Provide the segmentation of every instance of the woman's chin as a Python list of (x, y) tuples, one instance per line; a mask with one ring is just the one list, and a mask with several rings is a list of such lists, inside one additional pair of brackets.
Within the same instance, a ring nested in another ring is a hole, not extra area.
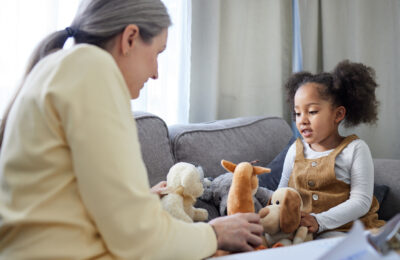
[(136, 89), (138, 90), (130, 90), (130, 93), (131, 99), (135, 99), (139, 97), (141, 88)]

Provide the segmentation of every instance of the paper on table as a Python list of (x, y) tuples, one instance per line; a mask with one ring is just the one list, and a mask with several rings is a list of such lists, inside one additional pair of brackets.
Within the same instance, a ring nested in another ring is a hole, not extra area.
[(305, 257), (308, 259), (337, 260), (352, 259), (356, 260), (393, 259), (398, 259), (396, 254), (393, 254), (384, 258), (378, 254), (368, 242), (366, 236), (366, 234), (360, 221), (356, 221), (351, 230), (345, 237), (340, 237), (316, 240), (296, 245), (285, 247), (274, 248), (247, 253), (234, 254), (226, 256), (214, 258), (209, 258), (215, 260), (234, 260), (245, 259), (254, 260), (277, 259), (301, 259)]
[(208, 260), (234, 260), (245, 259), (254, 260), (277, 259), (303, 259), (304, 256), (308, 259), (317, 259), (328, 250), (333, 247), (344, 238), (342, 237), (338, 237), (336, 238), (331, 238), (312, 241), (296, 245), (291, 246), (274, 248), (246, 253), (239, 253), (220, 257), (212, 258)]
[(334, 247), (329, 250), (323, 255), (319, 258), (326, 260), (343, 260), (347, 259), (362, 260), (367, 260), (382, 259), (382, 256), (371, 246), (367, 240), (367, 234), (364, 230), (363, 226), (360, 221), (357, 220), (350, 231), (343, 240), (337, 243)]

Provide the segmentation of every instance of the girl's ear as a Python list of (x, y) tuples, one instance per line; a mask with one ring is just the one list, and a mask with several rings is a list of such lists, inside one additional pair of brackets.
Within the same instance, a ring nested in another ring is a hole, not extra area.
[(120, 45), (121, 51), (124, 56), (126, 56), (130, 53), (129, 52), (134, 46), (136, 42), (139, 38), (139, 30), (138, 26), (133, 24), (130, 24), (126, 26), (121, 35)]
[(335, 109), (336, 111), (335, 121), (336, 123), (340, 123), (345, 117), (346, 113), (346, 108), (344, 106), (340, 106)]

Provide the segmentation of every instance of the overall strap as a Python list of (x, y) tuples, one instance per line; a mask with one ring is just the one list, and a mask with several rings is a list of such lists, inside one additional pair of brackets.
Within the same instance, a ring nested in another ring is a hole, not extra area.
[(296, 160), (301, 159), (299, 160), (304, 160), (304, 148), (301, 138), (297, 138), (296, 141), (296, 157), (295, 155)]
[(354, 134), (351, 135), (346, 137), (342, 140), (342, 141), (332, 152), (329, 156), (333, 156), (333, 158), (336, 158), (338, 154), (342, 152), (342, 151), (348, 144), (357, 139), (358, 139), (358, 136)]

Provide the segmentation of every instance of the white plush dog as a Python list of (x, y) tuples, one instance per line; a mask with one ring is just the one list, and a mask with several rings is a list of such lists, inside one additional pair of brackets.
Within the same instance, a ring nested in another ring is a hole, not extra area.
[(172, 166), (167, 175), (167, 186), (168, 194), (161, 199), (161, 201), (163, 208), (176, 218), (187, 222), (202, 221), (206, 220), (208, 217), (208, 213), (206, 209), (196, 208), (194, 206), (196, 199), (202, 195), (204, 190), (203, 185), (204, 174), (200, 167), (197, 168), (191, 164), (183, 162), (180, 162)]

